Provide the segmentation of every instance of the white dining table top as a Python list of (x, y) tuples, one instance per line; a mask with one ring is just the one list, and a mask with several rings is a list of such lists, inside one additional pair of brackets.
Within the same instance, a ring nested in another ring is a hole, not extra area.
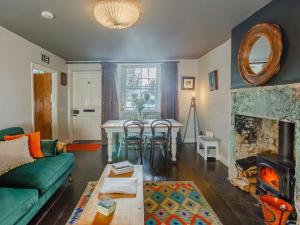
[[(105, 129), (108, 128), (123, 128), (123, 125), (126, 120), (109, 120), (107, 121), (100, 127)], [(173, 119), (168, 119), (171, 123), (172, 124), (172, 128), (179, 128), (184, 127), (184, 125), (177, 121)], [(145, 120), (144, 127), (146, 128), (150, 128), (151, 126), (151, 122), (154, 120)]]

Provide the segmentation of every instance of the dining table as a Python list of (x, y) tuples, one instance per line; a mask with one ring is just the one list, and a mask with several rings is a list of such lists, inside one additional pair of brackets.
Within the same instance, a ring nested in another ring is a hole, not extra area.
[[(105, 130), (105, 131), (107, 135), (108, 155), (108, 162), (113, 162), (112, 157), (113, 151), (116, 151), (117, 134), (119, 133), (123, 133), (124, 135), (124, 129), (123, 125), (126, 120), (109, 120), (100, 126)], [(176, 142), (177, 138), (177, 134), (181, 128), (185, 127), (184, 126), (184, 125), (177, 121), (173, 119), (168, 119), (171, 123), (172, 124), (171, 131), (171, 151), (172, 161), (176, 163), (177, 144)], [(144, 127), (144, 133), (151, 133), (151, 124), (153, 120), (145, 120), (143, 121)], [(156, 129), (157, 132), (165, 132), (166, 128), (162, 126), (162, 127), (157, 126)], [(129, 132), (137, 132), (139, 128), (131, 127)]]

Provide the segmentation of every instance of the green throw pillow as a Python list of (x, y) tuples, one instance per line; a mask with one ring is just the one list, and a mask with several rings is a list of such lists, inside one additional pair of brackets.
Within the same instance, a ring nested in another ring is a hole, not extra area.
[(41, 145), (42, 151), (44, 155), (44, 157), (51, 157), (56, 156), (56, 145), (58, 140), (41, 140)]

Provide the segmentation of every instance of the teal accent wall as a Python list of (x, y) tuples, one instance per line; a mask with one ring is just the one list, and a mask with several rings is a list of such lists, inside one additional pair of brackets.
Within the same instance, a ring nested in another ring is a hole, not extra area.
[(231, 89), (249, 87), (249, 85), (243, 82), (238, 70), (237, 61), (239, 47), (245, 35), (250, 28), (258, 23), (266, 22), (278, 24), (282, 28), (283, 42), (283, 46), (284, 46), (279, 73), (270, 80), (266, 85), (270, 86), (273, 85), (298, 83), (300, 80), (299, 72), (300, 68), (299, 60), (300, 54), (300, 47), (299, 43), (300, 35), (300, 0), (272, 0), (271, 2), (256, 12), (254, 14), (238, 25), (232, 30), (231, 38), (232, 42), (231, 79)]
[(293, 84), (289, 85), (284, 85), (264, 87), (257, 87), (253, 88), (241, 89), (232, 90), (232, 96), (231, 132), (230, 136), (231, 140), (230, 149), (230, 161), (234, 162), (235, 158), (234, 153), (234, 136), (235, 134), (234, 129), (235, 119), (235, 115), (243, 115), (268, 119), (286, 121), (292, 122), (296, 124), (295, 132), (295, 145), (294, 152), (296, 160), (296, 180), (297, 186), (300, 186), (300, 84)]

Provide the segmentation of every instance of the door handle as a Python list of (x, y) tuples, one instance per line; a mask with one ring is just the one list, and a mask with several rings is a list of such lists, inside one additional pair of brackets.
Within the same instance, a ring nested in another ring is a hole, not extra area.
[(77, 115), (81, 112), (78, 110), (73, 110), (73, 114), (76, 115)]
[(84, 109), (83, 112), (95, 112), (95, 109)]

